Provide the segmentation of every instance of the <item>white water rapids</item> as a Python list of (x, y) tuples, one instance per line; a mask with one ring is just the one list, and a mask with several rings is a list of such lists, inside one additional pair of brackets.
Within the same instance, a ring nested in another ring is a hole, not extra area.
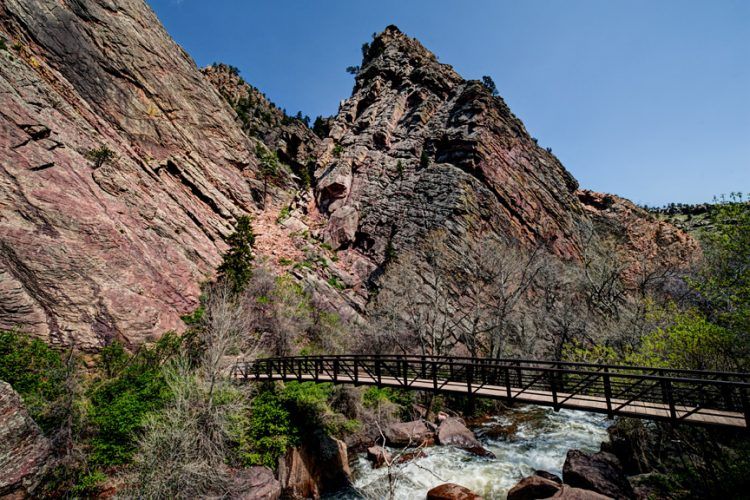
[[(574, 448), (586, 451), (598, 451), (601, 443), (608, 440), (607, 429), (609, 423), (603, 415), (566, 410), (556, 412), (546, 408), (526, 406), (496, 417), (473, 429), (484, 446), (496, 455), (495, 459), (480, 458), (450, 446), (435, 446), (424, 449), (426, 456), (392, 468), (397, 475), (395, 486), (395, 498), (399, 500), (424, 500), (429, 489), (442, 483), (451, 482), (467, 487), (487, 499), (505, 499), (508, 491), (522, 478), (540, 469), (560, 475), (567, 451)], [(334, 496), (338, 500), (358, 498), (388, 498), (387, 468), (373, 469), (365, 454), (357, 455), (352, 467), (354, 489)], [(516, 431), (504, 436), (515, 425)]]

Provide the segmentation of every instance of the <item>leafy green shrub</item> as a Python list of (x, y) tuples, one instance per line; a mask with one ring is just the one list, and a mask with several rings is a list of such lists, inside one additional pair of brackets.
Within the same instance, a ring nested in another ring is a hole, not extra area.
[(240, 439), (240, 456), (245, 465), (264, 465), (275, 470), (280, 457), (284, 455), (287, 449), (297, 444), (299, 440), (299, 434), (292, 425), (289, 413), (276, 393), (272, 391), (267, 391), (260, 394), (253, 400), (246, 432)]
[(53, 350), (42, 341), (14, 331), (0, 331), (0, 380), (7, 382), (20, 394), (31, 416), (45, 432), (57, 427), (65, 416), (64, 406), (61, 401), (66, 392), (65, 383), (68, 371), (59, 353)]
[(429, 167), (430, 163), (430, 159), (426, 151), (424, 150), (423, 150), (420, 156), (420, 166), (421, 168), (425, 168)]
[(79, 477), (71, 492), (76, 497), (91, 498), (96, 497), (99, 492), (101, 491), (103, 483), (107, 480), (107, 476), (102, 472), (96, 469), (95, 471), (87, 473)]
[(495, 83), (493, 79), (489, 76), (486, 75), (482, 77), (482, 83), (490, 92), (493, 96), (497, 96), (498, 95), (498, 91)]
[(339, 144), (335, 144), (333, 151), (333, 155), (336, 157), (340, 157), (342, 154), (344, 150), (343, 146)]
[(137, 438), (148, 414), (161, 409), (170, 398), (170, 394), (162, 372), (162, 365), (174, 356), (179, 348), (180, 340), (174, 334), (167, 334), (152, 347), (144, 347), (134, 355), (120, 354), (119, 348), (111, 347), (106, 358), (99, 360), (106, 371), (112, 371), (112, 376), (101, 380), (93, 386), (89, 393), (90, 401), (89, 420), (95, 430), (91, 442), (91, 460), (94, 464), (105, 466), (127, 463), (135, 450)]
[(95, 170), (101, 167), (107, 163), (113, 161), (117, 158), (117, 154), (113, 151), (109, 149), (107, 145), (103, 145), (98, 148), (89, 150), (85, 153), (85, 157), (89, 160), (93, 162)]

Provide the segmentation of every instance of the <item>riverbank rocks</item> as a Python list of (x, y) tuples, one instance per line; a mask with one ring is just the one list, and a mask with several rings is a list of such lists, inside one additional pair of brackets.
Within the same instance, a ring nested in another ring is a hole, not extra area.
[(434, 426), (431, 424), (422, 420), (415, 420), (415, 421), (395, 423), (387, 427), (384, 432), (385, 437), (389, 445), (400, 447), (410, 446), (429, 445), (434, 443), (435, 437)]
[(20, 397), (7, 382), (0, 381), (0, 498), (23, 498), (31, 494), (39, 484), (43, 474), (50, 467), (51, 444), (30, 416), (24, 406)]
[(441, 422), (437, 433), (438, 442), (442, 445), (452, 445), (463, 449), (476, 455), (486, 457), (493, 458), (496, 456), (491, 452), (486, 450), (476, 438), (471, 430), (466, 427), (461, 419), (453, 417), (447, 417)]
[(618, 460), (614, 455), (606, 452), (600, 452), (592, 454), (588, 454), (580, 450), (569, 450), (563, 468), (563, 480), (565, 484), (575, 487), (594, 491), (619, 500), (624, 500), (634, 498), (634, 492), (624, 473)]
[(460, 485), (453, 483), (446, 483), (428, 490), (426, 498), (428, 500), (482, 500), (482, 497), (478, 495), (469, 489)]
[(286, 498), (298, 499), (303, 498), (317, 498), (326, 493), (336, 491), (350, 485), (350, 471), (348, 461), (347, 447), (343, 442), (326, 435), (321, 431), (316, 431), (301, 447), (290, 450), (279, 462), (278, 476), (282, 491), (282, 495)]
[(234, 493), (233, 498), (240, 500), (278, 500), (281, 496), (281, 484), (274, 476), (273, 471), (266, 467), (255, 466), (247, 468), (241, 469), (234, 473), (232, 477), (233, 488)]
[(560, 489), (562, 484), (536, 474), (522, 479), (508, 493), (507, 500), (531, 500), (549, 498), (556, 494)]
[(563, 485), (557, 493), (549, 498), (560, 500), (612, 500), (612, 497), (600, 494), (593, 491), (569, 486)]

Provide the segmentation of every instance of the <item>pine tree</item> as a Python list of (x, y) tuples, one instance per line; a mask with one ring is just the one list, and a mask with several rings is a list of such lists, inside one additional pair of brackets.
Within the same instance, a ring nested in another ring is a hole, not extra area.
[(227, 238), (227, 242), (230, 246), (223, 258), (223, 263), (218, 267), (219, 279), (228, 283), (234, 293), (238, 293), (244, 290), (252, 275), (252, 265), (254, 258), (252, 248), (255, 242), (255, 238), (252, 229), (250, 216), (240, 216), (237, 220), (237, 225), (234, 233)]

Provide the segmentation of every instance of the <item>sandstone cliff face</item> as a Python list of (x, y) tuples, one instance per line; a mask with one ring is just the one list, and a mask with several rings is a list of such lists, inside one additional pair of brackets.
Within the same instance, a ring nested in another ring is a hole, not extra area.
[[(229, 106), (204, 78), (184, 51), (174, 43), (142, 0), (99, 1), (7, 0), (0, 4), (0, 34), (9, 48), (0, 52), (0, 146), (3, 152), (0, 167), (0, 328), (19, 326), (54, 343), (76, 344), (82, 348), (95, 348), (115, 336), (131, 344), (182, 326), (179, 316), (196, 307), (200, 282), (206, 279), (218, 263), (235, 216), (255, 210), (260, 191), (251, 141), (242, 133)], [(97, 169), (84, 154), (105, 145), (118, 156)]]

